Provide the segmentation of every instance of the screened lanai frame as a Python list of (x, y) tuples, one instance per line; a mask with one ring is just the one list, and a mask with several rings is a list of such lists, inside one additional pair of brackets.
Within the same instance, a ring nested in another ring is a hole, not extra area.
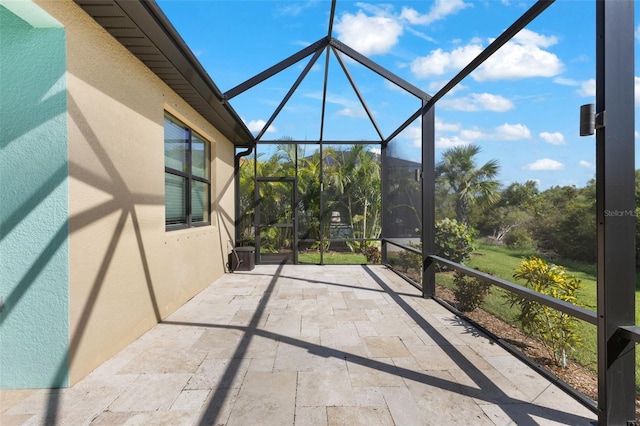
[[(435, 264), (441, 263), (546, 305), (597, 326), (598, 368), (598, 400), (596, 404), (566, 385), (562, 388), (598, 414), (599, 424), (635, 424), (635, 343), (640, 342), (640, 330), (635, 324), (635, 219), (634, 215), (606, 215), (610, 211), (635, 212), (634, 117), (634, 64), (628, 58), (634, 58), (633, 1), (594, 0), (596, 11), (596, 97), (595, 114), (591, 117), (596, 135), (597, 257), (597, 311), (593, 312), (540, 294), (434, 255), (435, 191), (435, 147), (434, 124), (436, 103), (522, 29), (552, 5), (553, 0), (539, 0), (441, 89), (431, 96), (386, 70), (332, 37), (332, 29), (336, 0), (332, 4), (327, 36), (225, 93), (223, 99), (228, 100), (305, 58), (315, 55), (256, 138), (256, 145), (278, 142), (262, 140), (267, 129), (306, 74), (324, 50), (331, 50), (338, 58), (371, 121), (378, 132), (381, 141), (362, 141), (381, 145), (382, 199), (388, 202), (389, 143), (414, 121), (421, 117), (422, 129), (421, 171), (416, 175), (421, 181), (421, 251), (411, 245), (400, 242), (389, 231), (391, 219), (384, 205), (382, 223), (383, 262), (388, 262), (390, 247), (417, 253), (422, 257), (420, 284), (425, 297), (435, 298)], [(380, 133), (374, 119), (340, 58), (339, 52), (365, 66), (420, 99), (423, 104), (402, 125), (386, 138)], [(252, 153), (254, 146), (236, 154), (236, 177), (242, 156)], [(326, 67), (321, 130), (324, 123), (324, 107), (326, 100)], [(312, 142), (321, 146), (325, 143), (337, 144), (342, 141), (322, 141), (322, 129), (320, 140)], [(293, 144), (311, 143), (307, 141), (286, 141)], [(239, 218), (238, 197), (235, 218)]]

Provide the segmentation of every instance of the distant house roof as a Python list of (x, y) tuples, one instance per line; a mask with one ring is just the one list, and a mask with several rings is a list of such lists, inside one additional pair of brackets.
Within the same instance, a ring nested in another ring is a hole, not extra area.
[(103, 27), (116, 39), (131, 52), (234, 144), (240, 146), (255, 146), (255, 139), (232, 107), (223, 101), (222, 94), (158, 5), (154, 1), (131, 0), (74, 0), (80, 7)]

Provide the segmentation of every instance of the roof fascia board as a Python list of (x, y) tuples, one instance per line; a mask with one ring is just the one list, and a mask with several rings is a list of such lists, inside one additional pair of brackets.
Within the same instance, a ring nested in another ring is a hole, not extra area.
[[(217, 125), (227, 124), (228, 130), (240, 140), (231, 140), (235, 143), (239, 142), (252, 144), (256, 143), (252, 135), (233, 108), (223, 102), (222, 94), (173, 26), (155, 2), (123, 0), (114, 0), (117, 4), (149, 39), (194, 89), (207, 103), (221, 120)], [(227, 137), (231, 136), (227, 131)], [(231, 119), (233, 124), (229, 123)]]

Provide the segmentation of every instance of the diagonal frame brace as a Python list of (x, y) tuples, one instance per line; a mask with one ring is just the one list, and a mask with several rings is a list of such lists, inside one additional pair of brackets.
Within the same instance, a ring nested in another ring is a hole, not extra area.
[(259, 141), (265, 133), (289, 100), (295, 91), (307, 75), (313, 66), (317, 61), (319, 57), (323, 52), (322, 48), (321, 50), (316, 51), (314, 55), (308, 63), (296, 81), (285, 96), (265, 125), (258, 135), (256, 136), (256, 140)]
[(275, 75), (303, 59), (316, 52), (325, 48), (329, 43), (328, 38), (325, 37), (292, 55), (262, 72), (233, 88), (223, 94), (223, 100), (227, 101), (242, 93), (258, 84)]
[(432, 97), (417, 87), (391, 72), (338, 40), (334, 38), (330, 38), (329, 43), (331, 46), (349, 57), (364, 66), (401, 88), (417, 97), (424, 100), (428, 100)]
[(349, 71), (341, 57), (339, 53), (334, 47), (331, 48), (341, 67), (345, 75), (349, 81), (361, 104), (380, 138), (381, 141), (384, 141), (384, 137), (372, 113), (368, 107)]

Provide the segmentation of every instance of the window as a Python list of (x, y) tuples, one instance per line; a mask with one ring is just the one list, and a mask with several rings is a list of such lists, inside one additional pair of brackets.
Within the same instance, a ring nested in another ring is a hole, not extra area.
[(164, 125), (165, 181), (165, 222), (167, 230), (201, 226), (210, 224), (210, 144), (203, 138), (172, 116), (165, 114)]

